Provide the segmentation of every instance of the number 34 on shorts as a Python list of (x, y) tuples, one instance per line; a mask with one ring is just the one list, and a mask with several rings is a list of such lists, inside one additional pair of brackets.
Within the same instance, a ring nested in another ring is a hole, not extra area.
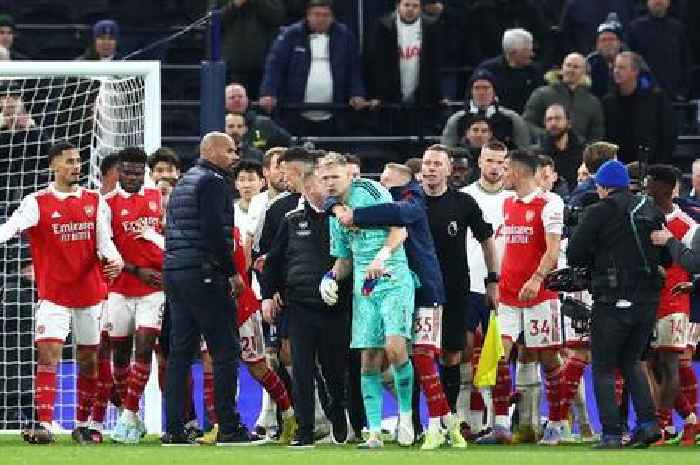
[(413, 345), (432, 347), (436, 349), (441, 349), (442, 327), (442, 306), (434, 306), (430, 307), (418, 307), (415, 312), (414, 319)]

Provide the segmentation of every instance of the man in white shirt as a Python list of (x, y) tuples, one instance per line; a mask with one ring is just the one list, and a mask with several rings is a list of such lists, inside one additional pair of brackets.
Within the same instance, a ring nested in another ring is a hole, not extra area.
[[(283, 30), (272, 46), (267, 58), (264, 77), (261, 87), (259, 105), (269, 113), (279, 104), (349, 104), (355, 111), (366, 107), (357, 43), (351, 31), (343, 24), (335, 21), (332, 0), (308, 0), (305, 19), (291, 25)], [(284, 126), (293, 134), (324, 136), (343, 135), (341, 113), (335, 115), (326, 108), (302, 111), (300, 115), (297, 110), (288, 110), (279, 116), (285, 122)]]
[[(490, 391), (472, 392), (471, 384), (473, 367), (472, 361), (475, 345), (475, 334), (480, 327), (482, 337), (486, 333), (490, 312), (486, 304), (486, 282), (488, 275), (481, 244), (469, 233), (467, 241), (467, 252), (470, 280), (470, 301), (472, 320), (468, 326), (467, 343), (462, 363), (460, 367), (462, 384), (458, 401), (458, 411), (464, 415), (469, 409), (470, 417), (461, 419), (469, 424), (471, 433), (478, 434), (484, 426), (482, 422), (483, 412), (477, 402), (481, 403), (480, 394), (486, 397), (482, 399), (488, 408), (490, 403)], [(460, 191), (470, 194), (478, 204), (484, 215), (484, 220), (492, 226), (496, 248), (496, 257), (499, 268), (504, 246), (503, 237), (498, 233), (504, 222), (503, 211), (503, 202), (513, 193), (504, 188), (503, 179), (507, 150), (505, 145), (497, 141), (493, 141), (483, 146), (478, 161), (480, 178)]]

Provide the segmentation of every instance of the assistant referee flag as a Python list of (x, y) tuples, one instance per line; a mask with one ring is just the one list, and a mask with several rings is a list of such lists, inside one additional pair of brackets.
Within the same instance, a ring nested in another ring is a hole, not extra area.
[(501, 339), (500, 329), (496, 313), (492, 311), (490, 315), (490, 319), (487, 332), (485, 336), (480, 358), (474, 378), (473, 384), (478, 387), (485, 387), (494, 386), (496, 382), (498, 363), (500, 359), (504, 354), (504, 350)]

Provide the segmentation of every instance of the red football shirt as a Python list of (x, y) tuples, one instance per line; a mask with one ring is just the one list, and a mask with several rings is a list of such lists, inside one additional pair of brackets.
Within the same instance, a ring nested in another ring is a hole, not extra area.
[[(131, 194), (119, 189), (107, 195), (106, 200), (111, 212), (111, 224), (114, 242), (125, 262), (140, 267), (145, 267), (162, 270), (164, 252), (157, 245), (150, 241), (142, 238), (137, 238), (138, 227), (142, 225), (154, 229), (157, 233), (162, 234), (161, 221), (162, 216), (161, 195), (159, 190), (151, 188), (142, 188), (140, 192)], [(147, 285), (131, 273), (122, 272), (110, 286), (110, 291), (131, 297), (140, 297), (162, 290)]]
[(233, 229), (234, 249), (232, 257), (236, 272), (241, 276), (244, 284), (244, 288), (237, 298), (237, 323), (239, 327), (244, 324), (247, 319), (253, 314), (260, 309), (261, 305), (251, 287), (248, 275), (248, 267), (244, 249), (241, 241), (239, 229), (235, 226)]
[[(682, 313), (689, 314), (690, 310), (690, 297), (688, 294), (672, 295), (671, 291), (674, 286), (682, 282), (686, 282), (691, 281), (690, 274), (677, 263), (675, 262), (666, 268), (666, 277), (664, 286), (661, 292), (660, 300), (657, 312), (657, 318), (662, 318), (673, 313)], [(666, 215), (666, 225), (674, 237), (690, 248), (692, 240), (697, 228), (695, 221), (681, 210), (678, 206), (674, 205), (674, 210), (670, 213)]]
[(563, 226), (563, 203), (560, 197), (552, 193), (544, 193), (538, 190), (521, 199), (514, 195), (504, 201), (504, 223), (498, 233), (504, 237), (506, 245), (502, 262), (499, 288), (500, 302), (506, 305), (523, 308), (531, 307), (547, 300), (556, 299), (558, 295), (541, 287), (535, 299), (525, 302), (518, 299), (518, 295), (522, 287), (531, 277), (537, 269), (546, 250), (546, 233), (561, 234)]
[(39, 298), (67, 307), (76, 308), (93, 306), (104, 300), (104, 282), (102, 276), (101, 265), (97, 253), (97, 217), (100, 198), (97, 192), (81, 189), (71, 195), (59, 196), (50, 188), (32, 194), (38, 208), (38, 222), (25, 230), (29, 238)]

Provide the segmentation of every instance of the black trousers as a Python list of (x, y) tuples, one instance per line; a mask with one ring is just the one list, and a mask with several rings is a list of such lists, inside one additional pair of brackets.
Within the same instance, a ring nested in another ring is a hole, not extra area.
[(206, 276), (199, 270), (165, 271), (164, 278), (165, 290), (170, 307), (170, 351), (167, 364), (166, 381), (166, 402), (167, 432), (180, 434), (183, 430), (183, 407), (188, 400), (186, 396), (186, 381), (192, 361), (192, 355), (199, 347), (201, 335), (203, 335), (213, 360), (215, 405), (222, 433), (229, 433), (235, 430), (240, 422), (235, 403), (238, 363), (240, 350), (236, 325), (236, 310), (228, 279), (222, 275)]
[(295, 412), (299, 422), (299, 434), (313, 436), (315, 415), (314, 406), (314, 386), (317, 369), (316, 360), (320, 365), (320, 374), (325, 382), (328, 395), (328, 409), (325, 413), (332, 422), (345, 421), (346, 399), (345, 392), (349, 343), (346, 330), (348, 314), (344, 312), (335, 312), (322, 307), (316, 308), (303, 307), (289, 303), (286, 310), (289, 314), (289, 334), (292, 350), (293, 377), (292, 381)]
[(626, 387), (629, 389), (636, 415), (638, 424), (655, 421), (655, 407), (649, 385), (641, 366), (641, 359), (649, 341), (655, 324), (658, 301), (635, 303), (631, 308), (616, 308), (614, 304), (604, 304), (594, 303), (593, 310), (591, 332), (592, 366), (594, 388), (603, 434), (612, 435), (621, 435), (620, 412), (615, 399), (615, 370), (620, 368)]

